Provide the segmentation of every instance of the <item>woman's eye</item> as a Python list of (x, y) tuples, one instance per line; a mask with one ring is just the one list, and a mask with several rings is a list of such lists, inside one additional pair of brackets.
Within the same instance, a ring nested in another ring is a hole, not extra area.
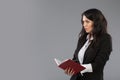
[(86, 23), (89, 23), (89, 21), (86, 21)]

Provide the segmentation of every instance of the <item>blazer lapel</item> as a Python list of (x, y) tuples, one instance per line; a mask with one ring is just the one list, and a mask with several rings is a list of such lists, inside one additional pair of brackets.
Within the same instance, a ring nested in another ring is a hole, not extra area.
[(96, 46), (94, 49), (92, 45), (93, 41), (91, 43), (85, 52), (84, 57), (83, 64), (86, 63), (90, 62), (91, 61), (96, 57), (97, 51), (100, 51), (97, 49), (100, 49)]
[(85, 52), (84, 57), (83, 63), (89, 62), (89, 61), (93, 60), (96, 55), (96, 48), (95, 50), (92, 46), (92, 41), (91, 43)]

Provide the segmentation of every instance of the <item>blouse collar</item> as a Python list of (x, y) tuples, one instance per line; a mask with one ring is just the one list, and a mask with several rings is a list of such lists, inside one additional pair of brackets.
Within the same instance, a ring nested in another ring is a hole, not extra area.
[(91, 37), (90, 36), (90, 34), (88, 34), (86, 38), (88, 41), (89, 37), (90, 37), (90, 40), (93, 40), (94, 39), (92, 34)]

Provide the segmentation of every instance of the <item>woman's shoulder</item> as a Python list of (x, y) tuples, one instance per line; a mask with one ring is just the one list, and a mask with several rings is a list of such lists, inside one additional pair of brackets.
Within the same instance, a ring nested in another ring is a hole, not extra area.
[(111, 38), (111, 35), (108, 33), (103, 33), (105, 34), (101, 34), (100, 38)]
[(101, 38), (100, 43), (100, 45), (103, 45), (105, 49), (106, 48), (110, 48), (108, 49), (112, 51), (112, 39), (110, 34), (106, 33), (104, 34), (102, 34), (100, 40)]
[(110, 39), (111, 39), (111, 35), (109, 33), (105, 33), (100, 36), (101, 40)]

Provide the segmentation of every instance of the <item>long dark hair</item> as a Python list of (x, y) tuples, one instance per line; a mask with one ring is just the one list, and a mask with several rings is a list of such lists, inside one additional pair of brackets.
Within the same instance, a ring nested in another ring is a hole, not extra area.
[[(93, 8), (91, 9), (89, 9), (82, 13), (81, 18), (82, 16), (81, 21), (82, 25), (83, 23), (83, 15), (84, 15), (89, 19), (94, 22), (94, 26), (92, 32), (92, 33), (94, 40), (92, 41), (96, 42), (98, 37), (103, 34), (106, 33), (107, 33), (107, 23), (106, 19), (100, 10)], [(79, 34), (80, 38), (84, 37), (84, 36), (88, 34), (86, 33), (84, 27), (82, 27), (82, 29)]]

